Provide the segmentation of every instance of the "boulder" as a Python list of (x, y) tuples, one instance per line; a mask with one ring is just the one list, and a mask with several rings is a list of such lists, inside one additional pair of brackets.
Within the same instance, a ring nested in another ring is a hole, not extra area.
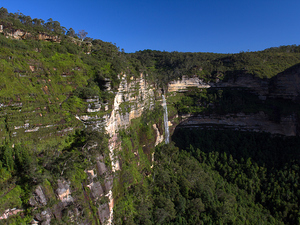
[(109, 208), (107, 203), (100, 205), (98, 209), (98, 213), (101, 223), (101, 224), (105, 224), (103, 223), (110, 217), (110, 213)]
[(39, 206), (43, 206), (47, 205), (47, 201), (46, 196), (45, 196), (41, 187), (42, 186), (37, 186), (37, 187), (34, 192), (33, 195), (34, 196), (29, 199), (29, 204), (32, 206), (38, 207)]
[(101, 182), (95, 182), (97, 183), (92, 183), (91, 188), (91, 192), (93, 199), (96, 199), (102, 196), (104, 193), (103, 189), (100, 183)]
[(57, 187), (56, 192), (57, 194), (59, 199), (63, 202), (65, 206), (69, 203), (73, 202), (73, 199), (71, 195), (70, 185), (69, 187), (70, 182), (59, 180), (58, 181), (58, 189)]
[(102, 175), (107, 172), (107, 168), (103, 162), (97, 161), (97, 166), (98, 174), (101, 175)]

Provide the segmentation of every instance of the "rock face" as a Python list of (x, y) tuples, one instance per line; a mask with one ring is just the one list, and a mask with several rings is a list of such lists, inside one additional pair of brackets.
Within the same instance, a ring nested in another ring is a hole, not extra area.
[(101, 104), (99, 100), (99, 96), (95, 96), (94, 98), (90, 99), (86, 99), (86, 102), (90, 103), (88, 105), (87, 111), (88, 113), (93, 112), (99, 112), (101, 109)]
[(219, 81), (215, 83), (206, 83), (200, 79), (196, 76), (192, 77), (182, 76), (182, 79), (175, 80), (168, 83), (168, 92), (182, 92), (186, 91), (190, 87), (206, 88), (215, 87), (219, 88), (230, 87), (238, 87), (247, 88), (260, 96), (268, 97), (273, 98), (281, 98), (299, 101), (300, 97), (300, 63), (299, 63), (278, 74), (270, 79), (265, 78), (263, 79), (256, 77), (252, 74), (242, 73), (237, 76), (230, 77), (224, 81)]
[(5, 210), (3, 214), (1, 215), (0, 216), (0, 220), (8, 219), (10, 216), (16, 215), (20, 212), (24, 211), (23, 209), (19, 209), (13, 208), (15, 209), (9, 209)]
[(164, 138), (164, 137), (163, 133), (161, 136), (159, 130), (156, 124), (153, 124), (153, 127), (156, 132), (156, 137), (155, 146), (156, 146), (162, 142), (163, 142)]
[(110, 210), (108, 206), (108, 204), (103, 204), (99, 206), (98, 211), (98, 215), (100, 219), (102, 225), (103, 224), (104, 224), (107, 219), (109, 219), (110, 215)]
[(72, 202), (73, 202), (73, 199), (71, 195), (70, 184), (71, 183), (63, 180), (58, 180), (58, 188), (56, 190), (57, 195), (60, 200), (65, 204), (63, 205), (67, 205)]
[(89, 185), (88, 186), (91, 190), (92, 195), (93, 199), (98, 199), (98, 198), (103, 196), (104, 192), (102, 186), (100, 182), (95, 182), (97, 183), (92, 183)]
[(213, 115), (205, 116), (201, 115), (189, 117), (180, 123), (177, 127), (186, 127), (209, 128), (214, 127), (214, 129), (229, 129), (245, 131), (264, 132), (268, 132), (272, 134), (278, 134), (288, 136), (293, 136), (297, 135), (297, 128), (296, 124), (297, 120), (295, 115), (291, 115), (284, 117), (282, 117), (279, 123), (274, 122), (269, 120), (268, 116), (265, 113), (261, 112), (260, 113), (247, 115), (243, 113), (235, 114), (230, 114), (222, 116), (220, 115)]
[(41, 223), (38, 224), (45, 225), (50, 225), (52, 214), (50, 209), (48, 207), (46, 210), (42, 211), (42, 212), (35, 215), (35, 219)]
[(274, 77), (270, 80), (269, 91), (270, 96), (274, 98), (279, 98), (290, 99), (299, 102), (300, 94), (300, 64), (298, 64), (294, 66), (281, 73)]
[(60, 42), (62, 40), (57, 36), (53, 36), (43, 33), (39, 33), (37, 36), (33, 37), (33, 35), (31, 33), (17, 29), (18, 30), (12, 29), (8, 30), (10, 31), (4, 30), (6, 28), (2, 26), (4, 25), (0, 25), (0, 33), (4, 33), (7, 38), (10, 38), (20, 40), (24, 39), (33, 38), (39, 40), (56, 42)]
[(211, 87), (211, 84), (206, 83), (201, 79), (200, 79), (196, 76), (192, 77), (182, 76), (182, 79), (178, 79), (170, 82), (168, 84), (168, 92), (183, 92), (187, 90), (187, 88), (192, 87), (204, 88), (208, 88)]
[(42, 186), (37, 186), (37, 188), (36, 188), (34, 193), (34, 197), (30, 198), (29, 203), (29, 204), (33, 206), (37, 206), (41, 205), (43, 206), (47, 205), (47, 201), (46, 196), (45, 196), (41, 187)]
[(209, 82), (211, 83), (206, 83), (201, 79), (196, 76), (191, 77), (183, 76), (182, 75), (182, 79), (175, 80), (168, 83), (168, 92), (183, 92), (187, 91), (187, 89), (192, 87), (203, 88), (220, 87), (218, 88), (231, 87), (239, 87), (248, 88), (260, 95), (264, 95), (268, 94), (269, 89), (268, 84), (269, 86), (269, 80), (265, 79), (261, 79), (254, 76), (255, 75), (247, 74), (240, 74), (239, 76), (232, 78), (230, 78), (226, 81), (219, 81), (215, 83)]
[[(125, 75), (122, 76), (118, 91), (114, 99), (113, 109), (111, 113), (105, 120), (106, 129), (111, 138), (109, 142), (110, 156), (112, 163), (112, 170), (114, 171), (120, 169), (118, 161), (114, 157), (113, 151), (120, 148), (120, 143), (118, 142), (117, 131), (121, 128), (125, 128), (129, 126), (131, 120), (135, 118), (140, 117), (143, 111), (146, 107), (151, 108), (154, 103), (154, 88), (147, 84), (141, 73), (140, 78), (134, 80), (131, 78), (130, 82), (128, 82)], [(109, 207), (110, 215), (108, 221), (110, 225), (112, 221), (113, 206), (114, 202), (111, 189), (113, 180), (112, 177), (107, 177), (105, 188), (107, 192), (109, 189)], [(106, 207), (99, 209), (99, 214), (107, 214)]]
[(235, 77), (230, 78), (226, 81), (221, 81), (215, 84), (214, 87), (232, 87), (239, 88), (237, 87), (247, 88), (259, 95), (266, 95), (268, 94), (268, 90), (269, 80), (267, 79), (263, 79), (253, 76), (255, 75), (242, 73)]
[[(173, 81), (168, 84), (168, 92), (180, 92), (187, 91), (187, 88), (191, 87), (206, 88), (246, 88), (250, 91), (258, 95), (259, 100), (274, 99), (287, 99), (292, 101), (298, 103), (300, 99), (300, 63), (283, 72), (270, 79), (261, 79), (249, 74), (242, 74), (229, 78), (225, 81), (220, 81), (216, 83), (211, 83), (205, 84), (203, 81), (196, 77), (190, 78), (183, 76), (181, 80)], [(271, 121), (269, 117), (261, 111), (260, 113), (247, 115), (240, 113), (241, 114), (224, 115), (226, 116), (217, 115), (201, 116), (189, 115), (180, 123), (179, 127), (185, 126), (194, 127), (213, 125), (219, 125), (228, 128), (240, 130), (262, 131), (277, 134), (289, 136), (294, 136), (298, 135), (298, 119), (295, 112), (289, 115), (281, 116), (278, 121)]]
[(106, 173), (107, 171), (107, 169), (104, 163), (100, 161), (97, 161), (97, 170), (99, 175), (102, 175)]
[[(151, 109), (154, 104), (154, 88), (146, 82), (142, 73), (138, 78), (129, 77), (124, 74), (120, 76), (121, 81), (115, 96), (111, 111), (102, 117), (85, 115), (77, 116), (79, 120), (83, 121), (86, 125), (91, 126), (95, 129), (104, 126), (110, 138), (109, 141), (110, 156), (112, 164), (112, 172), (120, 169), (119, 163), (117, 159), (115, 159), (113, 152), (120, 149), (121, 144), (118, 139), (118, 130), (126, 128), (130, 125), (130, 120), (140, 117), (145, 108)], [(87, 186), (91, 189), (94, 198), (101, 197), (104, 193), (109, 199), (109, 203), (101, 205), (98, 209), (98, 214), (102, 224), (106, 219), (109, 225), (112, 221), (114, 200), (112, 194), (113, 177), (103, 161), (103, 157), (99, 157), (97, 160), (97, 172), (99, 176), (104, 176), (104, 185), (97, 183), (91, 183)], [(87, 111), (88, 113), (97, 111), (100, 107), (96, 98), (88, 100), (90, 105)], [(110, 90), (109, 85), (106, 89)]]
[(121, 128), (126, 128), (130, 123), (132, 119), (140, 117), (145, 107), (151, 108), (154, 103), (154, 88), (145, 81), (142, 74), (135, 81), (133, 77), (128, 83), (126, 75), (121, 76), (121, 82), (119, 86), (118, 91), (114, 99), (113, 109), (110, 115), (107, 116), (105, 120), (106, 128), (107, 132), (111, 137), (115, 135), (117, 131)]
[[(108, 203), (102, 204), (98, 207), (98, 215), (102, 224), (106, 221), (111, 224), (112, 220), (114, 201), (112, 193), (113, 177), (113, 172), (120, 169), (118, 161), (114, 156), (114, 150), (120, 150), (120, 142), (118, 139), (118, 131), (123, 128), (130, 126), (130, 121), (141, 116), (144, 109), (151, 109), (154, 104), (155, 99), (154, 94), (155, 88), (146, 82), (143, 75), (137, 78), (129, 78), (125, 75), (120, 76), (121, 81), (112, 104), (109, 112), (108, 105), (101, 105), (98, 97), (85, 100), (89, 103), (86, 115), (76, 116), (87, 126), (91, 126), (95, 129), (104, 126), (110, 137), (109, 142), (110, 156), (112, 163), (112, 168), (106, 166), (102, 155), (98, 158), (94, 169), (85, 171), (89, 177), (88, 183), (84, 184), (90, 189), (90, 193), (93, 200), (98, 200), (105, 196), (109, 199)], [(181, 80), (172, 81), (168, 85), (168, 92), (184, 92), (190, 87), (204, 88), (219, 87), (247, 87), (262, 97), (275, 98), (284, 98), (297, 101), (299, 97), (300, 85), (300, 73), (299, 66), (286, 71), (269, 80), (256, 78), (248, 73), (235, 78), (230, 78), (225, 82), (221, 81), (216, 83), (206, 83), (197, 77), (190, 77), (183, 76)], [(207, 116), (199, 115), (188, 115), (177, 127), (209, 127), (218, 125), (222, 129), (229, 129), (271, 132), (269, 133), (291, 136), (297, 135), (297, 117), (294, 113), (280, 118), (278, 122), (271, 121), (265, 113), (261, 113), (245, 115), (246, 114), (211, 115)], [(72, 192), (70, 183), (64, 180), (58, 180), (58, 186), (55, 191), (59, 202), (49, 209), (47, 203), (47, 198), (42, 188), (39, 185), (34, 192), (34, 196), (28, 201), (33, 207), (44, 208), (36, 215), (35, 220), (40, 224), (50, 224), (52, 216), (61, 219), (63, 210), (73, 202), (74, 192), (72, 198)], [(32, 127), (30, 122), (26, 121), (25, 123), (14, 125), (14, 131), (23, 131), (27, 133), (39, 132), (44, 128), (50, 128), (50, 125)], [(156, 124), (152, 125), (156, 133), (156, 145), (162, 142), (163, 138)], [(106, 115), (102, 116), (98, 116), (97, 112), (102, 111), (104, 107)], [(10, 107), (17, 107), (22, 109), (22, 103), (19, 105), (10, 105)], [(4, 108), (9, 106), (0, 103), (0, 108)], [(101, 177), (101, 181), (97, 180), (97, 177)], [(23, 34), (17, 32), (16, 36)], [(106, 90), (110, 90), (109, 85)]]

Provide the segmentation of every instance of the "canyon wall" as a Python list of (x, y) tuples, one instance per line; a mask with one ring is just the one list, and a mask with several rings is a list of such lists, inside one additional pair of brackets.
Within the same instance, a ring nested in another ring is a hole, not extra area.
[[(88, 106), (85, 113), (74, 115), (78, 122), (78, 127), (89, 127), (96, 131), (104, 129), (107, 133), (109, 137), (109, 157), (111, 162), (111, 166), (108, 165), (104, 155), (96, 154), (96, 163), (93, 169), (86, 169), (87, 181), (83, 183), (82, 189), (86, 197), (94, 202), (97, 208), (97, 216), (100, 220), (102, 224), (108, 223), (112, 223), (114, 201), (112, 191), (114, 172), (120, 169), (119, 163), (114, 154), (115, 151), (119, 151), (121, 144), (118, 135), (118, 131), (129, 127), (131, 120), (140, 117), (145, 108), (150, 109), (153, 107), (155, 101), (154, 94), (155, 90), (153, 86), (148, 84), (142, 74), (138, 77), (130, 77), (124, 74), (120, 75), (120, 83), (118, 89), (113, 93), (110, 87), (110, 81), (106, 85), (107, 90), (114, 94), (113, 104), (99, 102), (99, 98), (95, 97), (85, 100)], [(33, 223), (37, 223), (50, 224), (52, 218), (61, 219), (63, 211), (66, 210), (75, 220), (80, 217), (80, 210), (70, 210), (69, 206), (77, 204), (72, 183), (64, 178), (62, 173), (61, 177), (56, 184), (38, 186), (33, 192), (28, 205), (39, 209), (43, 209), (40, 214), (33, 210), (34, 218)], [(27, 119), (24, 124), (15, 124), (12, 116), (16, 114), (23, 115), (24, 108), (22, 103), (15, 103), (9, 105), (1, 104), (0, 108), (4, 109), (9, 113), (8, 109), (13, 110), (13, 114), (7, 113), (5, 117), (6, 121), (9, 122), (9, 130), (12, 130), (11, 134), (17, 138), (23, 135), (31, 134), (41, 138), (45, 135), (66, 135), (77, 127), (60, 128), (59, 124), (45, 124), (41, 123), (36, 126), (30, 125), (33, 123), (31, 119)], [(8, 209), (0, 216), (0, 220), (8, 217), (22, 211), (22, 209), (13, 210)], [(82, 147), (88, 151), (97, 150), (98, 144), (96, 141), (95, 143)], [(53, 206), (49, 205), (48, 198), (56, 198), (58, 203)], [(41, 119), (44, 115), (34, 111), (25, 112), (30, 114), (34, 120), (36, 112)], [(85, 190), (86, 186), (91, 193), (90, 197)], [(54, 194), (49, 197), (49, 191)], [(104, 198), (108, 199), (108, 203), (105, 199)]]
[(245, 73), (241, 73), (237, 75), (229, 77), (226, 77), (222, 80), (217, 79), (216, 82), (209, 82), (207, 83), (202, 79), (196, 76), (188, 77), (189, 76), (184, 76), (180, 79), (175, 80), (168, 83), (168, 92), (185, 92), (188, 88), (192, 87), (205, 88), (236, 88), (240, 87), (243, 88), (247, 88), (258, 95), (262, 98), (280, 98), (289, 99), (294, 101), (299, 100), (300, 90), (300, 64), (297, 64), (269, 79), (267, 78), (259, 78), (254, 75)]
[[(97, 97), (86, 99), (88, 106), (86, 112), (76, 115), (78, 127), (83, 126), (90, 127), (95, 130), (100, 129), (103, 127), (109, 136), (109, 156), (111, 163), (111, 167), (107, 165), (105, 156), (101, 155), (96, 155), (96, 163), (93, 169), (86, 170), (87, 182), (82, 187), (83, 191), (87, 187), (90, 191), (90, 196), (93, 201), (101, 202), (97, 207), (97, 214), (102, 224), (106, 221), (110, 224), (112, 223), (114, 202), (112, 191), (114, 172), (120, 169), (120, 165), (117, 158), (113, 152), (120, 151), (121, 144), (118, 135), (119, 130), (130, 126), (131, 120), (140, 117), (144, 109), (151, 109), (155, 103), (155, 88), (146, 82), (145, 75), (141, 75), (138, 77), (131, 77), (121, 74), (119, 88), (114, 92), (113, 104), (103, 104)], [(168, 93), (185, 92), (189, 87), (206, 88), (211, 88), (244, 87), (257, 94), (260, 100), (271, 98), (282, 98), (297, 101), (299, 94), (299, 69), (297, 66), (295, 70), (285, 72), (272, 79), (260, 79), (248, 74), (239, 77), (213, 83), (206, 83), (197, 77), (188, 77), (184, 76), (180, 79), (173, 81), (168, 84)], [(244, 131), (267, 132), (289, 136), (293, 136), (298, 135), (298, 118), (296, 112), (288, 115), (281, 116), (278, 121), (271, 120), (267, 114), (263, 112), (249, 114), (241, 113), (221, 115), (214, 114), (208, 115), (186, 115), (180, 116), (180, 122), (177, 128), (184, 127), (199, 127), (213, 129), (231, 129)], [(32, 207), (43, 208), (40, 213), (36, 214), (33, 222), (50, 224), (52, 216), (58, 219), (62, 217), (62, 211), (74, 203), (74, 190), (72, 190), (70, 182), (62, 178), (57, 181), (57, 186), (53, 192), (58, 202), (53, 207), (49, 205), (47, 198), (46, 190), (53, 188), (50, 186), (39, 186), (35, 188), (33, 195), (29, 202)], [(9, 134), (18, 137), (18, 133), (33, 134), (50, 135), (55, 135), (59, 134), (64, 135), (76, 128), (74, 127), (63, 127), (60, 129), (59, 124), (36, 124), (33, 127), (31, 121), (27, 119), (23, 124), (15, 124), (13, 118), (10, 118), (10, 113), (3, 115), (3, 119), (7, 125), (0, 129), (7, 129)], [(17, 112), (23, 113), (23, 107), (22, 103), (14, 103), (10, 104), (0, 104), (1, 109), (10, 109)], [(43, 108), (40, 106), (32, 111), (24, 113), (31, 113), (33, 118), (36, 115), (43, 119), (44, 114), (42, 112)], [(153, 128), (156, 133), (156, 145), (163, 141), (163, 137), (154, 123)], [(5, 218), (15, 212), (8, 209), (0, 218)], [(75, 209), (70, 213), (74, 217), (80, 217), (80, 215)], [(88, 146), (89, 150), (97, 147), (97, 142), (92, 146)], [(104, 203), (100, 201), (103, 198), (107, 198), (108, 202)], [(108, 81), (107, 88), (112, 92)]]
[[(140, 117), (145, 108), (152, 109), (155, 100), (154, 95), (154, 87), (148, 84), (142, 73), (139, 78), (129, 77), (124, 74), (120, 76), (121, 81), (113, 101), (112, 109), (102, 117), (85, 115), (78, 116), (76, 117), (87, 125), (85, 126), (91, 126), (94, 130), (104, 126), (109, 136), (109, 145), (111, 165), (112, 166), (111, 171), (104, 165), (103, 157), (99, 157), (97, 161), (97, 167), (101, 166), (106, 173), (104, 184), (90, 182), (89, 187), (100, 186), (104, 186), (104, 190), (106, 190), (106, 195), (109, 199), (108, 204), (100, 205), (97, 212), (102, 223), (107, 220), (108, 224), (112, 223), (114, 199), (112, 193), (112, 187), (113, 173), (121, 168), (120, 167), (118, 160), (115, 156), (115, 151), (120, 151), (121, 144), (118, 135), (118, 130), (128, 128), (131, 120)], [(98, 189), (91, 189), (94, 196), (100, 197), (102, 196), (97, 195)], [(88, 109), (87, 112), (95, 110), (95, 103), (92, 108)], [(97, 102), (97, 100), (92, 100), (91, 98), (90, 102)]]
[(214, 129), (229, 129), (242, 131), (261, 132), (267, 132), (272, 134), (276, 134), (288, 136), (297, 136), (297, 118), (295, 114), (287, 116), (281, 117), (279, 122), (275, 122), (270, 120), (268, 116), (263, 112), (255, 114), (246, 114), (242, 113), (222, 115), (210, 114), (212, 115), (197, 115), (191, 116), (191, 115), (183, 117), (182, 122), (176, 128), (187, 127), (191, 128)]
[[(226, 88), (247, 88), (248, 91), (257, 95), (257, 101), (264, 101), (270, 99), (285, 99), (291, 101), (294, 105), (299, 101), (300, 91), (300, 65), (296, 65), (270, 79), (261, 79), (249, 74), (242, 74), (239, 76), (229, 78), (225, 81), (219, 81), (215, 83), (206, 83), (201, 79), (195, 76), (193, 77), (188, 77), (184, 76), (180, 79), (173, 81), (168, 84), (168, 92), (186, 92), (190, 87), (205, 88), (215, 88), (219, 89)], [(275, 120), (270, 118), (267, 113), (261, 111), (258, 113), (253, 113), (249, 114), (241, 113), (235, 113), (224, 115), (218, 115), (214, 114), (208, 115), (182, 115), (181, 122), (177, 127), (198, 127), (207, 128), (212, 127), (216, 128), (216, 126), (228, 129), (232, 129), (245, 131), (264, 132), (288, 136), (294, 136), (299, 135), (298, 129), (298, 119), (297, 112), (293, 111), (280, 116)]]

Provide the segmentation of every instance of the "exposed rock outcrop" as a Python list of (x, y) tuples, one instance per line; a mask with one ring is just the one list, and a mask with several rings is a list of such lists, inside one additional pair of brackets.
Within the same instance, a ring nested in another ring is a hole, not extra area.
[(255, 93), (261, 97), (281, 98), (299, 101), (300, 97), (300, 64), (297, 64), (280, 73), (270, 79), (264, 78), (260, 78), (248, 73), (242, 72), (237, 75), (229, 77), (222, 81), (220, 80), (215, 83), (206, 83), (201, 79), (196, 76), (190, 77), (184, 76), (180, 79), (175, 80), (168, 83), (168, 92), (184, 92), (190, 87), (206, 88), (215, 87), (221, 88), (228, 87), (237, 87), (247, 88)]
[(107, 221), (110, 217), (110, 210), (107, 203), (100, 205), (98, 209), (98, 215), (100, 219), (102, 225), (103, 223), (104, 225), (105, 221)]
[[(88, 126), (92, 126), (95, 129), (104, 126), (110, 138), (109, 141), (110, 156), (112, 164), (112, 172), (108, 169), (103, 161), (103, 156), (97, 158), (97, 172), (99, 176), (104, 176), (104, 181), (103, 185), (98, 182), (92, 182), (87, 186), (91, 189), (93, 198), (96, 199), (100, 197), (105, 193), (109, 200), (109, 203), (101, 205), (97, 210), (102, 224), (106, 220), (110, 225), (112, 221), (113, 206), (114, 202), (112, 194), (113, 177), (111, 173), (121, 168), (118, 161), (114, 155), (114, 151), (120, 149), (121, 144), (118, 138), (118, 130), (126, 128), (130, 125), (130, 121), (141, 116), (144, 109), (146, 108), (150, 109), (154, 104), (154, 90), (153, 86), (149, 85), (142, 74), (137, 78), (131, 77), (129, 78), (124, 74), (120, 76), (121, 81), (115, 96), (111, 111), (102, 117), (85, 115), (75, 117), (83, 122)], [(87, 100), (89, 103), (88, 113), (99, 111), (100, 107), (99, 101), (95, 98)], [(111, 90), (108, 82), (106, 84), (106, 90)]]
[(209, 128), (213, 127), (215, 129), (229, 129), (245, 131), (264, 132), (268, 132), (272, 134), (278, 134), (288, 136), (297, 136), (297, 129), (296, 122), (297, 124), (297, 119), (295, 115), (291, 115), (287, 116), (281, 118), (279, 123), (273, 122), (275, 121), (270, 121), (268, 115), (262, 112), (259, 113), (247, 115), (243, 113), (235, 114), (221, 115), (217, 115), (213, 114), (206, 116), (201, 115), (189, 117), (180, 123), (177, 127), (188, 127)]
[(37, 186), (37, 187), (34, 192), (34, 196), (30, 198), (29, 203), (30, 205), (35, 206), (43, 206), (47, 205), (47, 200), (41, 187), (42, 186)]
[(211, 87), (211, 84), (205, 83), (203, 80), (196, 76), (192, 77), (184, 76), (182, 76), (182, 79), (178, 79), (170, 82), (168, 84), (168, 92), (183, 92), (187, 90), (188, 88), (192, 87), (203, 88), (207, 88)]
[(63, 180), (58, 180), (58, 188), (56, 190), (57, 195), (59, 199), (63, 202), (65, 206), (74, 201), (71, 195), (70, 184), (71, 183)]
[(269, 95), (274, 98), (279, 98), (290, 99), (299, 102), (300, 96), (300, 64), (297, 64), (292, 67), (288, 69), (274, 77), (270, 80), (269, 91)]
[(42, 211), (42, 212), (35, 215), (35, 219), (42, 225), (50, 225), (52, 214), (50, 208), (45, 209), (47, 210)]
[(0, 220), (7, 219), (11, 216), (18, 214), (20, 212), (24, 211), (23, 209), (19, 209), (13, 208), (14, 209), (9, 209), (5, 210), (3, 214), (1, 215), (0, 216)]
[[(216, 83), (210, 83), (206, 84), (200, 79), (196, 77), (189, 78), (184, 75), (181, 80), (173, 81), (168, 84), (168, 91), (172, 92), (174, 91), (178, 92), (187, 91), (187, 88), (191, 87), (206, 88), (246, 88), (251, 92), (257, 94), (259, 100), (263, 100), (278, 98), (291, 100), (298, 103), (300, 99), (300, 64), (297, 64), (270, 79), (266, 78), (262, 79), (246, 73), (242, 73), (237, 76), (232, 76), (227, 78), (226, 81), (220, 81)], [(298, 119), (295, 113), (290, 113), (290, 115), (281, 116), (277, 121), (271, 121), (267, 114), (261, 112), (257, 114), (246, 115), (242, 113), (223, 116), (219, 115), (199, 116), (191, 115), (187, 116), (185, 120), (180, 123), (179, 127), (185, 126), (194, 127), (213, 125), (219, 125), (226, 128), (242, 130), (260, 131), (289, 136), (293, 136), (298, 135)]]
[(121, 78), (121, 82), (119, 86), (118, 91), (114, 99), (113, 109), (110, 115), (107, 116), (105, 121), (106, 129), (111, 137), (115, 135), (117, 131), (121, 128), (126, 128), (130, 123), (132, 119), (140, 117), (145, 107), (151, 108), (154, 103), (154, 88), (146, 82), (146, 81), (141, 73), (140, 78), (135, 79), (128, 82), (125, 74)]
[[(129, 125), (131, 120), (135, 118), (140, 117), (145, 107), (151, 108), (154, 103), (154, 88), (146, 82), (142, 74), (141, 73), (140, 78), (134, 80), (132, 79), (128, 82), (125, 75), (122, 76), (120, 84), (118, 90), (114, 99), (113, 109), (110, 115), (105, 120), (106, 129), (111, 138), (109, 142), (110, 155), (112, 163), (112, 167), (113, 171), (118, 170), (120, 167), (118, 162), (115, 158), (113, 153), (115, 149), (120, 149), (120, 143), (118, 142), (117, 131), (121, 128), (125, 128)], [(109, 206), (110, 216), (108, 220), (110, 225), (112, 221), (113, 206), (114, 202), (111, 190), (113, 181), (112, 177), (108, 177), (105, 183), (106, 191), (110, 190), (108, 195), (109, 197)], [(107, 213), (107, 210), (104, 210), (105, 214)], [(103, 211), (103, 209), (99, 211)]]
[(4, 33), (4, 35), (8, 38), (10, 38), (20, 40), (32, 38), (38, 40), (49, 41), (56, 42), (60, 42), (61, 40), (59, 36), (55, 35), (49, 35), (45, 33), (38, 33), (38, 34), (33, 36), (31, 33), (18, 29), (4, 29), (6, 28), (2, 26), (4, 25), (0, 25), (0, 33)]
[(95, 97), (90, 99), (86, 99), (86, 102), (90, 103), (88, 105), (87, 111), (88, 113), (95, 112), (99, 112), (101, 109), (101, 104), (99, 100), (99, 96), (95, 96)]
[(164, 135), (162, 134), (160, 134), (159, 130), (156, 124), (153, 124), (153, 127), (156, 132), (156, 137), (155, 146), (156, 146), (162, 142), (163, 142), (164, 138)]

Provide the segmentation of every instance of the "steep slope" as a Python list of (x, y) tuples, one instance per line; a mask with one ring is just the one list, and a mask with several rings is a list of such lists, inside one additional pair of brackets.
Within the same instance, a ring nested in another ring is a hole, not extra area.
[[(115, 224), (220, 223), (240, 224), (249, 221), (253, 224), (262, 223), (270, 224), (295, 223), (299, 220), (298, 193), (299, 170), (297, 152), (299, 121), (299, 76), (300, 46), (284, 46), (257, 52), (230, 54), (162, 52), (147, 50), (131, 54), (126, 54), (110, 43), (89, 39), (81, 42), (70, 30), (66, 33), (57, 21), (44, 22), (19, 14), (11, 14), (1, 7), (0, 62), (0, 133), (1, 137), (0, 162), (0, 221), (4, 223), (26, 224), (30, 223), (59, 224), (102, 224), (106, 222)], [(283, 149), (285, 145), (292, 146), (285, 162), (270, 172), (268, 167), (250, 159), (250, 152), (257, 153), (266, 163), (271, 151), (263, 152), (255, 143), (261, 143), (261, 137), (268, 141), (267, 149), (276, 149), (276, 156), (281, 154), (273, 142)], [(162, 94), (166, 96), (171, 134), (175, 129), (173, 140), (180, 149), (173, 145), (160, 145), (164, 131), (163, 121)], [(249, 137), (249, 146), (244, 143), (242, 150), (247, 153), (241, 156), (224, 148), (227, 136), (232, 140), (228, 145), (240, 150), (239, 141)], [(203, 138), (203, 133), (217, 132)], [(232, 137), (225, 132), (236, 130)], [(264, 136), (268, 131), (275, 136)], [(250, 131), (250, 136), (240, 131)], [(223, 138), (220, 144), (217, 140), (219, 136)], [(297, 199), (289, 204), (290, 198)]]

